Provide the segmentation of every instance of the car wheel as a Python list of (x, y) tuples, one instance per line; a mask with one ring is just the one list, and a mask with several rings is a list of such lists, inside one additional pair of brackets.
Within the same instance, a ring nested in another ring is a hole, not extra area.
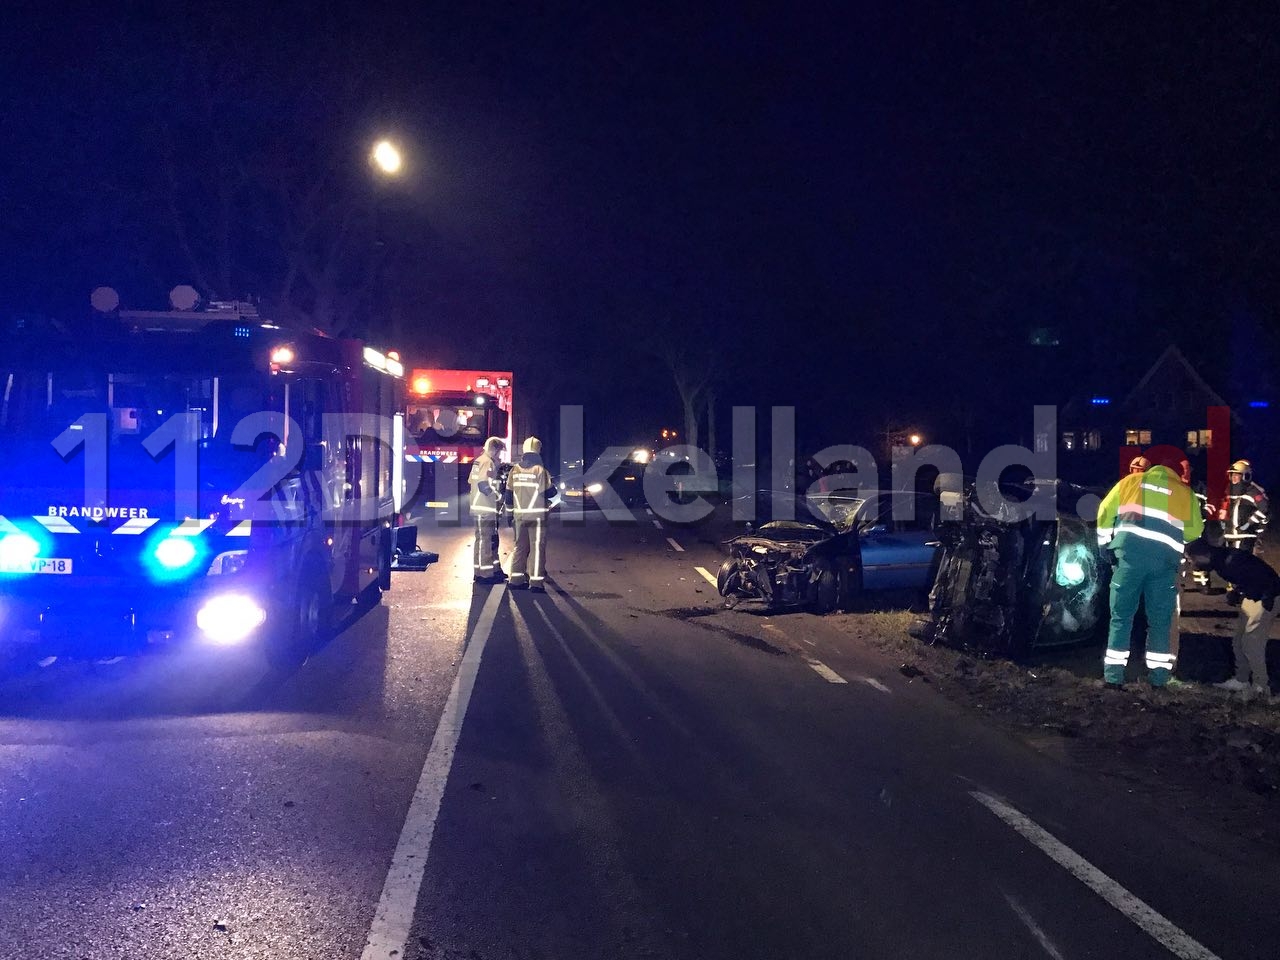
[(839, 605), (840, 599), (840, 590), (839, 577), (836, 571), (829, 562), (824, 562), (819, 569), (819, 574), (815, 587), (814, 598), (812, 606), (815, 613), (826, 614), (835, 611)]
[(717, 586), (719, 594), (724, 597), (736, 596), (741, 586), (742, 577), (734, 560), (730, 559), (722, 562), (717, 575)]

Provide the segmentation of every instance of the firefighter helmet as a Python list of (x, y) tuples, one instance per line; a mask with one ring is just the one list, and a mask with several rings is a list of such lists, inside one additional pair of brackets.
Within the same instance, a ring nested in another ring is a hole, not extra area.
[(524, 441), (522, 449), (524, 454), (541, 454), (542, 442), (536, 437), (529, 437)]
[(486, 440), (484, 447), (484, 453), (491, 457), (496, 457), (505, 447), (505, 441), (499, 437), (491, 437)]
[(1250, 461), (1244, 459), (1240, 459), (1231, 464), (1227, 472), (1229, 476), (1233, 474), (1239, 474), (1245, 483), (1251, 482), (1252, 478), (1252, 467)]
[(1130, 474), (1139, 473), (1144, 473), (1151, 468), (1151, 462), (1144, 456), (1138, 455), (1129, 463), (1129, 470)]

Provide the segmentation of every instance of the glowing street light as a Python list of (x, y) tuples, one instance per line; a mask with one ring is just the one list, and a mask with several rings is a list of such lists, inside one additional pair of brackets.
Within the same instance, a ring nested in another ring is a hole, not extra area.
[(398, 147), (390, 141), (386, 139), (378, 141), (374, 146), (371, 155), (371, 161), (382, 173), (393, 176), (401, 172), (403, 165), (403, 157)]
[(911, 446), (919, 446), (922, 442), (923, 439), (921, 435), (917, 433), (912, 433), (908, 439)]

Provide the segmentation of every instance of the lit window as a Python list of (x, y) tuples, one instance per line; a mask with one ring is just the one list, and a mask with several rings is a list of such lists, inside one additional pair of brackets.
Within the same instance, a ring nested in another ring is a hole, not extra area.
[(1086, 431), (1082, 436), (1082, 445), (1084, 450), (1100, 450), (1102, 446), (1100, 431), (1096, 430)]
[(1152, 430), (1132, 429), (1125, 430), (1125, 442), (1127, 446), (1149, 446), (1152, 442)]
[(1067, 431), (1062, 433), (1062, 440), (1061, 440), (1063, 449), (1070, 451), (1076, 449), (1076, 435), (1074, 431)]
[(1193, 430), (1187, 431), (1187, 441), (1186, 445), (1188, 450), (1208, 449), (1212, 447), (1212, 430), (1206, 429), (1201, 430)]

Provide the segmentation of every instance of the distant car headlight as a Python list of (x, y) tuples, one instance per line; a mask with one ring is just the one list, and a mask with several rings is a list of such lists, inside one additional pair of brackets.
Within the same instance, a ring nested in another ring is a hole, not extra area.
[(207, 572), (209, 576), (218, 575), (229, 575), (239, 573), (245, 567), (248, 557), (248, 550), (228, 551), (218, 554), (212, 561)]
[(232, 645), (244, 641), (266, 621), (266, 611), (251, 597), (240, 594), (221, 594), (211, 598), (199, 609), (196, 619), (197, 626), (210, 642), (220, 645)]
[(596, 482), (590, 484), (585, 487), (586, 492), (590, 494), (597, 494), (603, 491), (604, 485), (601, 483)]

